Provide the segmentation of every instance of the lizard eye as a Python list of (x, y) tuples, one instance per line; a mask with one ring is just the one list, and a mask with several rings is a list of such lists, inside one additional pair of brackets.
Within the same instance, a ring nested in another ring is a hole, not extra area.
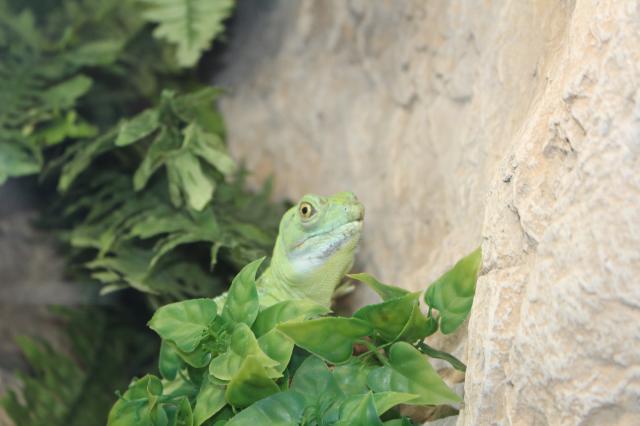
[(316, 211), (315, 210), (311, 204), (307, 202), (302, 202), (299, 207), (299, 212), (302, 218), (304, 219), (308, 219), (314, 215)]

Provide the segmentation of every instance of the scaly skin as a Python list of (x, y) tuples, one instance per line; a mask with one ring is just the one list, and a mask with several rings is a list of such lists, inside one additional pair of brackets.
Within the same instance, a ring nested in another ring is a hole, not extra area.
[[(284, 300), (309, 299), (326, 307), (330, 307), (333, 292), (344, 276), (352, 267), (363, 227), (364, 207), (352, 192), (341, 192), (329, 197), (325, 197), (311, 194), (306, 195), (293, 207), (284, 214), (279, 226), (279, 232), (274, 248), (270, 265), (263, 273), (257, 282), (261, 306), (265, 307)], [(215, 299), (221, 309), (225, 299), (224, 295)]]
[(261, 303), (267, 306), (287, 299), (310, 299), (329, 308), (334, 290), (353, 264), (363, 225), (364, 208), (352, 192), (342, 192), (329, 197), (314, 195), (305, 195), (298, 204), (286, 212), (282, 218), (270, 265), (258, 280), (258, 287), (261, 291)]

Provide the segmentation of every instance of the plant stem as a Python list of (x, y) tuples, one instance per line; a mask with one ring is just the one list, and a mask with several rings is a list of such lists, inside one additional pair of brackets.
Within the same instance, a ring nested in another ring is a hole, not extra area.
[(461, 361), (452, 355), (446, 352), (438, 350), (430, 346), (423, 342), (417, 344), (417, 349), (427, 356), (434, 358), (442, 359), (450, 363), (452, 367), (462, 372), (466, 372), (466, 365)]
[(373, 345), (370, 341), (366, 340), (362, 340), (357, 342), (363, 344), (370, 350), (366, 352), (357, 356), (359, 358), (373, 354), (383, 365), (387, 365), (388, 362), (385, 356), (379, 352), (381, 348), (382, 349), (392, 344), (394, 342), (389, 342), (380, 346)]

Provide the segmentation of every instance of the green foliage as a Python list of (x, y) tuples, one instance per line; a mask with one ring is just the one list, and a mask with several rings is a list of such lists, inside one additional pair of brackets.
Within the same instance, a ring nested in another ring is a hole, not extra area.
[[(283, 208), (268, 203), (268, 186), (257, 195), (244, 188), (244, 175), (227, 153), (223, 121), (214, 104), (220, 90), (201, 85), (190, 72), (182, 71), (173, 56), (173, 48), (154, 39), (148, 19), (161, 23), (156, 32), (164, 34), (170, 27), (182, 34), (180, 53), (188, 49), (192, 66), (213, 37), (222, 31), (221, 22), (231, 11), (231, 1), (154, 2), (145, 6), (138, 0), (62, 0), (55, 2), (32, 2), (30, 10), (17, 1), (5, 0), (0, 2), (0, 184), (9, 177), (39, 173), (46, 189), (55, 183), (60, 193), (52, 197), (45, 224), (60, 231), (72, 248), (73, 266), (78, 269), (77, 261), (92, 271), (92, 277), (104, 284), (103, 293), (131, 287), (148, 294), (155, 306), (170, 301), (219, 293), (221, 278), (254, 257), (269, 253)], [(221, 272), (211, 273), (221, 257)]]
[(185, 301), (169, 304), (164, 306), (156, 312), (149, 322), (149, 327), (158, 333), (163, 339), (171, 341), (181, 350), (187, 352), (192, 352), (206, 335), (208, 329), (216, 315), (216, 304), (210, 299), (193, 299)]
[(299, 319), (304, 319), (320, 315), (328, 314), (331, 311), (327, 308), (312, 301), (306, 300), (289, 300), (277, 303), (259, 312), (253, 325), (253, 329), (258, 337), (262, 336), (270, 331), (278, 325), (287, 321)]
[(253, 404), (233, 417), (225, 426), (244, 426), (267, 425), (283, 426), (299, 424), (303, 412), (305, 407), (305, 400), (301, 394), (293, 392), (280, 392), (259, 401)]
[[(62, 156), (58, 189), (68, 192), (59, 202), (62, 220), (70, 225), (69, 243), (80, 250), (97, 250), (95, 258), (85, 264), (94, 271), (93, 277), (105, 284), (104, 293), (130, 286), (152, 295), (163, 296), (165, 300), (177, 300), (195, 296), (212, 295), (221, 290), (206, 270), (216, 264), (219, 250), (224, 249), (233, 263), (242, 263), (257, 254), (267, 254), (274, 238), (280, 209), (268, 204), (268, 188), (256, 196), (243, 189), (243, 175), (234, 173), (236, 168), (222, 140), (224, 133), (220, 117), (212, 105), (218, 92), (214, 89), (206, 88), (179, 97), (172, 92), (163, 92), (157, 107), (148, 109), (90, 142), (72, 144)], [(92, 165), (107, 160), (111, 165), (108, 170), (92, 170)], [(186, 257), (183, 253), (192, 252), (195, 247), (205, 249), (202, 253)]]
[[(258, 194), (245, 189), (245, 172), (237, 167), (226, 150), (224, 123), (214, 104), (219, 91), (198, 80), (195, 70), (189, 69), (222, 30), (222, 23), (233, 7), (230, 0), (168, 2), (131, 0), (68, 0), (40, 1), (0, 0), (0, 184), (12, 177), (38, 175), (47, 208), (41, 223), (59, 235), (69, 256), (69, 271), (82, 281), (94, 280), (102, 284), (102, 294), (130, 288), (143, 292), (153, 307), (188, 298), (212, 296), (222, 291), (222, 285), (243, 264), (270, 251), (284, 206), (270, 204), (268, 183)], [(39, 343), (24, 340), (23, 345), (38, 374), (36, 378), (25, 377), (26, 407), (11, 393), (5, 402), (8, 412), (18, 425), (42, 424), (79, 425), (105, 424), (106, 408), (115, 401), (111, 389), (123, 387), (122, 376), (131, 377), (137, 354), (148, 354), (145, 347), (131, 346), (131, 338), (118, 327), (105, 330), (100, 319), (88, 318), (70, 325), (71, 332), (83, 333), (86, 345), (77, 357), (92, 356), (78, 364)], [(128, 415), (111, 419), (115, 423), (191, 424), (194, 418), (211, 417), (212, 402), (201, 403), (194, 411), (187, 394), (214, 389), (201, 375), (182, 380), (182, 371), (207, 368), (213, 354), (226, 350), (227, 331), (191, 343), (195, 332), (203, 332), (198, 314), (215, 308), (205, 302), (201, 310), (188, 305), (184, 311), (167, 309), (152, 322), (159, 333), (169, 332), (160, 352), (160, 372), (169, 385), (149, 376), (122, 397), (136, 401), (118, 404)], [(273, 334), (261, 343), (274, 352), (278, 364), (289, 361)], [(170, 393), (170, 402), (157, 397)], [(216, 320), (204, 328), (218, 327)], [(142, 309), (138, 303), (128, 309)]]
[(259, 306), (258, 295), (256, 285), (256, 273), (265, 258), (261, 258), (245, 266), (234, 279), (230, 287), (224, 307), (221, 315), (224, 320), (230, 323), (243, 323), (251, 327), (258, 314)]
[(353, 318), (326, 317), (312, 320), (282, 323), (276, 328), (286, 335), (302, 348), (331, 363), (338, 364), (348, 361), (351, 357), (353, 344), (359, 339), (370, 334), (372, 330), (372, 324)]
[(196, 425), (200, 425), (217, 413), (227, 404), (225, 397), (225, 386), (222, 385), (211, 380), (208, 375), (205, 374), (196, 398), (194, 410), (194, 422)]
[[(420, 294), (407, 292), (399, 288), (379, 283), (375, 278), (361, 273), (355, 277), (374, 284), (381, 292), (384, 302), (362, 308), (351, 317), (326, 316), (327, 310), (308, 300), (288, 300), (265, 308), (260, 306), (255, 276), (263, 258), (249, 263), (235, 278), (221, 310), (211, 299), (188, 300), (160, 307), (148, 324), (163, 338), (159, 368), (165, 380), (145, 377), (133, 381), (118, 403), (111, 410), (109, 425), (155, 424), (154, 419), (167, 418), (167, 425), (180, 424), (169, 415), (184, 403), (184, 412), (193, 412), (194, 425), (208, 424), (247, 425), (265, 424), (286, 425), (341, 425), (412, 424), (394, 408), (401, 404), (418, 405), (444, 405), (461, 403), (461, 398), (447, 386), (423, 354), (449, 361), (455, 368), (464, 369), (464, 364), (451, 355), (428, 346), (424, 341), (442, 323), (433, 311), (424, 316), (419, 307)], [(435, 283), (441, 295), (441, 306), (448, 306), (456, 300), (457, 281), (440, 280)], [(459, 264), (465, 265), (466, 258), (453, 269), (458, 280), (475, 283), (479, 260), (475, 260), (476, 267), (460, 269)], [(182, 390), (176, 393), (163, 390), (156, 382)]]
[(473, 301), (477, 276), (481, 265), (482, 257), (480, 247), (473, 252), (456, 263), (454, 267), (443, 275), (429, 287), (423, 299), (430, 307), (439, 310), (439, 324), (441, 331), (445, 334), (450, 334), (462, 324), (470, 312)]
[(278, 392), (279, 388), (263, 365), (262, 361), (259, 357), (252, 355), (248, 355), (244, 359), (240, 367), (230, 380), (225, 393), (225, 398), (229, 404), (235, 407), (244, 408), (259, 400)]
[[(480, 258), (478, 253), (465, 259), (430, 287), (425, 299), (430, 309), (426, 317), (420, 310), (418, 295), (381, 283), (365, 273), (352, 276), (378, 292), (383, 302), (361, 309), (352, 318), (320, 317), (328, 312), (309, 301), (287, 301), (262, 310), (254, 279), (261, 261), (252, 262), (236, 276), (222, 310), (211, 298), (236, 268), (269, 252), (283, 208), (268, 203), (268, 186), (258, 194), (246, 191), (242, 174), (227, 153), (223, 121), (214, 104), (219, 91), (202, 85), (185, 66), (193, 66), (218, 34), (234, 3), (230, 0), (62, 0), (55, 2), (34, 1), (27, 9), (19, 0), (0, 0), (0, 184), (9, 177), (40, 173), (44, 188), (57, 188), (45, 220), (68, 244), (72, 269), (84, 268), (102, 285), (103, 294), (130, 287), (146, 294), (152, 305), (161, 306), (148, 324), (162, 337), (158, 368), (162, 379), (150, 374), (134, 380), (113, 406), (107, 419), (111, 425), (292, 424), (381, 424), (408, 424), (393, 407), (399, 404), (445, 404), (459, 402), (421, 353), (446, 360), (460, 370), (465, 366), (450, 355), (429, 347), (423, 340), (438, 329), (449, 334), (465, 320), (471, 305)], [(125, 387), (119, 380), (151, 346), (142, 336), (130, 337), (128, 328), (92, 315), (73, 322), (72, 333), (82, 332), (75, 349), (79, 363), (28, 339), (21, 344), (39, 376), (25, 379), (25, 406), (11, 393), (2, 403), (17, 424), (103, 425), (105, 405), (114, 401), (110, 389)], [(149, 22), (157, 24), (152, 34)]]
[(427, 321), (421, 314), (419, 310), (419, 293), (410, 293), (406, 295), (390, 299), (378, 304), (366, 306), (357, 311), (354, 315), (355, 318), (359, 318), (364, 320), (373, 326), (376, 331), (385, 339), (389, 341), (394, 341), (400, 339), (415, 340), (426, 335), (423, 331), (427, 330), (432, 331), (436, 331), (427, 328)]
[(377, 368), (368, 375), (368, 385), (372, 390), (377, 392), (392, 391), (412, 394), (417, 396), (412, 402), (430, 405), (436, 405), (451, 402), (459, 402), (460, 398), (446, 386), (442, 380), (428, 362), (414, 346), (404, 342), (399, 342), (392, 345), (389, 351), (389, 360), (388, 364)]
[(22, 375), (23, 386), (22, 399), (13, 392), (9, 392), (0, 403), (17, 425), (24, 426), (56, 425), (65, 426), (82, 426), (103, 425), (110, 405), (117, 399), (112, 390), (126, 385), (127, 377), (144, 367), (157, 347), (151, 335), (136, 329), (136, 324), (124, 312), (93, 308), (85, 308), (59, 312), (65, 319), (73, 357), (55, 350), (45, 341), (22, 337), (18, 341), (25, 357), (33, 369), (35, 375)]
[(223, 353), (213, 359), (209, 366), (209, 374), (214, 377), (220, 380), (232, 380), (242, 369), (247, 358), (252, 357), (260, 366), (265, 368), (264, 374), (271, 378), (276, 378), (282, 375), (275, 367), (279, 365), (278, 361), (271, 359), (268, 355), (264, 353), (251, 329), (245, 323), (240, 323), (235, 326), (228, 342), (228, 349)]
[(212, 40), (222, 32), (224, 28), (222, 23), (230, 14), (234, 4), (234, 0), (142, 0), (149, 5), (143, 15), (148, 20), (159, 24), (153, 33), (156, 37), (165, 39), (177, 47), (177, 60), (180, 65), (186, 67), (193, 66), (200, 56), (203, 50), (209, 48)]
[[(158, 179), (141, 191), (135, 193), (128, 175), (103, 171), (94, 173), (96, 180), (88, 182), (80, 181), (75, 188), (54, 204), (52, 216), (59, 212), (62, 226), (71, 228), (64, 235), (69, 244), (76, 249), (79, 257), (93, 256), (84, 265), (93, 272), (92, 277), (104, 284), (103, 293), (131, 287), (163, 300), (179, 300), (196, 296), (213, 295), (221, 291), (220, 278), (207, 271), (216, 264), (220, 248), (234, 265), (245, 262), (251, 257), (265, 253), (270, 249), (275, 233), (278, 209), (268, 203), (268, 188), (256, 196), (244, 190), (241, 176), (233, 183), (220, 182), (213, 204), (201, 211), (175, 207), (168, 196), (166, 179)], [(265, 221), (260, 227), (260, 213)]]
[[(77, 110), (80, 99), (89, 94), (96, 80), (86, 73), (90, 67), (98, 65), (109, 68), (113, 66), (123, 47), (124, 39), (118, 34), (131, 34), (137, 32), (142, 21), (134, 16), (131, 1), (108, 2), (93, 13), (84, 13), (97, 5), (97, 1), (87, 0), (83, 2), (69, 0), (66, 7), (46, 11), (46, 16), (39, 16), (28, 9), (18, 11), (7, 1), (0, 2), (0, 119), (0, 184), (8, 177), (37, 173), (45, 162), (43, 149), (62, 143), (66, 138), (84, 138), (96, 136), (98, 129), (90, 123)], [(99, 20), (101, 25), (93, 26)]]
[(436, 358), (444, 360), (448, 362), (454, 368), (462, 372), (466, 372), (466, 365), (452, 355), (446, 352), (438, 350), (434, 348), (423, 342), (420, 342), (417, 347), (422, 353), (432, 358)]
[(348, 274), (347, 276), (363, 283), (373, 290), (385, 301), (403, 296), (409, 293), (407, 290), (397, 287), (385, 284), (380, 282), (374, 277), (366, 273), (360, 273), (356, 274)]

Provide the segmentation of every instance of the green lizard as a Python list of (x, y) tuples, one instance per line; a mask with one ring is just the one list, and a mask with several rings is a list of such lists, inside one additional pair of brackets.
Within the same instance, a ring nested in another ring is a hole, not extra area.
[[(329, 307), (335, 288), (352, 266), (363, 227), (364, 207), (352, 192), (342, 192), (328, 197), (310, 194), (306, 195), (294, 206), (284, 214), (279, 226), (279, 232), (273, 251), (271, 262), (259, 278), (257, 284), (261, 306), (266, 307), (281, 301), (293, 299), (309, 299), (319, 304)], [(214, 300), (221, 309), (227, 294), (218, 297)]]

